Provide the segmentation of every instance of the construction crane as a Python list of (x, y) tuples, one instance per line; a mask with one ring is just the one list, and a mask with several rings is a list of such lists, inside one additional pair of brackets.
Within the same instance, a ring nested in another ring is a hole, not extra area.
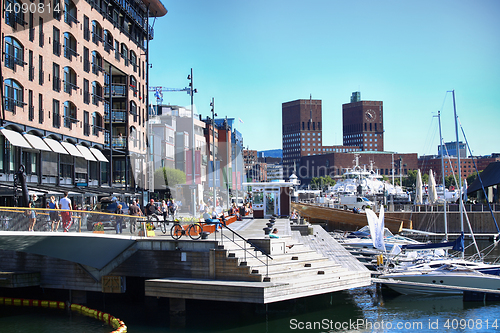
[(189, 96), (191, 93), (191, 89), (190, 87), (180, 88), (169, 88), (158, 86), (154, 87), (149, 87), (149, 92), (154, 92), (157, 101), (157, 105), (160, 105), (163, 101), (163, 92), (171, 92), (182, 91), (186, 91)]

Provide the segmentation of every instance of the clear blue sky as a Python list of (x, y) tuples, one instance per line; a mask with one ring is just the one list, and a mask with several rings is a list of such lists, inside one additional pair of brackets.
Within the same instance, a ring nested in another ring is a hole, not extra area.
[[(244, 123), (237, 126), (244, 136), (244, 145), (254, 150), (281, 149), (281, 103), (298, 99), (321, 99), (323, 104), (323, 145), (342, 144), (342, 103), (348, 103), (352, 92), (360, 90), (362, 100), (380, 100), (384, 102), (385, 150), (422, 154), (436, 154), (439, 141), (435, 112), (442, 110), (443, 134), (445, 141), (455, 141), (452, 97), (445, 92), (455, 89), (457, 112), (475, 156), (500, 151), (500, 1), (444, 0), (403, 1), (327, 0), (298, 1), (290, 0), (245, 1), (241, 0), (162, 0), (169, 13), (154, 23), (155, 38), (150, 44), (150, 85), (182, 89), (188, 85), (187, 76), (193, 67), (195, 85), (198, 90), (194, 104), (203, 117), (209, 115), (211, 98), (215, 97), (215, 107), (219, 117), (241, 118)], [(191, 98), (184, 92), (164, 92), (164, 103), (189, 106)], [(150, 102), (156, 101), (151, 93)]]

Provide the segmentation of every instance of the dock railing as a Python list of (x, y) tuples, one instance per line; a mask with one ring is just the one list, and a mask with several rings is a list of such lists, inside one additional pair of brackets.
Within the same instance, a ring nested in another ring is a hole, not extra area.
[[(145, 217), (139, 216), (134, 216), (93, 211), (79, 210), (71, 210), (40, 208), (14, 207), (0, 207), (0, 231), (22, 231), (49, 232), (53, 231), (64, 232), (81, 232), (116, 233), (116, 221), (122, 221), (121, 227), (124, 233), (137, 234), (141, 225), (144, 230)], [(69, 222), (65, 225), (63, 220), (67, 217)]]
[[(244, 262), (247, 263), (247, 253), (253, 257), (266, 266), (266, 279), (269, 275), (269, 259), (273, 260), (272, 256), (269, 255), (266, 251), (255, 244), (246, 239), (235, 231), (223, 224), (220, 232), (221, 245), (223, 245), (225, 238), (233, 243), (243, 250), (244, 256)], [(265, 262), (255, 254), (255, 250), (261, 252), (266, 258)], [(223, 230), (225, 229), (229, 230), (232, 234), (230, 236), (224, 235)], [(243, 240), (243, 246), (234, 240), (236, 239)], [(250, 244), (251, 250), (247, 248), (247, 244)]]

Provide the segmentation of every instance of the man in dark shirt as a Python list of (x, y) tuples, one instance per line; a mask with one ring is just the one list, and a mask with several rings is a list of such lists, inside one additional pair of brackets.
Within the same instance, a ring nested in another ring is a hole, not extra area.
[(129, 214), (133, 216), (141, 216), (142, 214), (142, 213), (140, 209), (135, 203), (135, 200), (134, 203), (129, 206)]

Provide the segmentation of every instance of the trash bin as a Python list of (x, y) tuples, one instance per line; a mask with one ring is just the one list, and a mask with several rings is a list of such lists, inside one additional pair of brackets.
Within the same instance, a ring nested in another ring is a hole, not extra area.
[(209, 232), (204, 231), (203, 233), (202, 231), (201, 238), (202, 239), (207, 239), (210, 234)]

